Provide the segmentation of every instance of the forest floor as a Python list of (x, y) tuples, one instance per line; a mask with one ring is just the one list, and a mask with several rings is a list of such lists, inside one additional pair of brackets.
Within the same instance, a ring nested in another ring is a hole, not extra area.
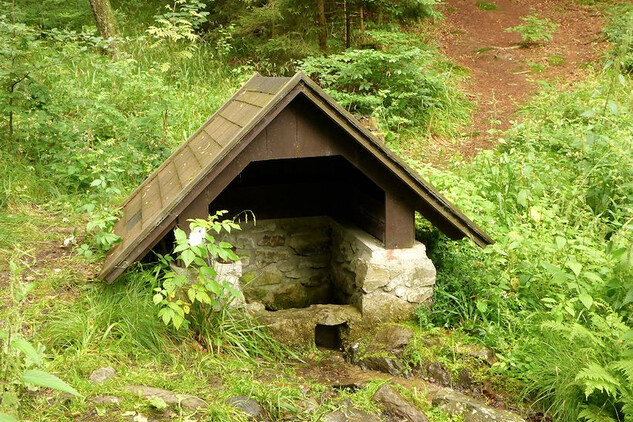
[[(453, 156), (458, 153), (465, 158), (471, 158), (476, 155), (478, 150), (494, 148), (497, 134), (510, 128), (512, 121), (518, 119), (517, 112), (539, 89), (539, 80), (565, 87), (584, 79), (587, 67), (598, 60), (606, 49), (606, 42), (602, 33), (604, 19), (599, 9), (594, 7), (584, 7), (576, 1), (568, 0), (499, 0), (490, 2), (470, 0), (447, 0), (440, 6), (445, 19), (439, 26), (438, 41), (441, 51), (461, 66), (469, 69), (469, 75), (463, 88), (475, 105), (470, 132), (456, 144), (454, 140), (438, 140), (438, 147), (451, 152), (447, 156)], [(520, 18), (531, 14), (549, 19), (558, 25), (551, 41), (542, 45), (521, 48), (521, 35), (505, 30), (521, 24)]]

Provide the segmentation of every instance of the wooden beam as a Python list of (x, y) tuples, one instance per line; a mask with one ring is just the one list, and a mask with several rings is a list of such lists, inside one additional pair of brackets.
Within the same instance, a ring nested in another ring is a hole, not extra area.
[(386, 225), (384, 242), (387, 249), (392, 249), (409, 248), (413, 246), (415, 234), (415, 211), (407, 202), (396, 196), (388, 190), (385, 194), (385, 223)]

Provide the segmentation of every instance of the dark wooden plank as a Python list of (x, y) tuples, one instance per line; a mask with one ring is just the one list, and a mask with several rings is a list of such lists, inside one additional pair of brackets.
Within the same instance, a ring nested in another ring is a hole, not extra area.
[(267, 77), (259, 77), (251, 80), (252, 81), (243, 88), (247, 90), (271, 94), (277, 94), (280, 90), (291, 78)]
[(152, 217), (156, 215), (161, 209), (162, 204), (161, 202), (159, 185), (158, 181), (155, 177), (144, 189), (141, 194), (142, 208), (142, 226), (143, 228), (150, 224)]
[(267, 105), (274, 97), (273, 95), (265, 93), (252, 91), (242, 90), (236, 98), (235, 101), (239, 101), (256, 106), (261, 108)]
[(216, 119), (207, 127), (205, 127), (204, 131), (219, 144), (223, 147), (229, 144), (233, 138), (241, 129), (241, 127), (219, 115), (218, 115)]
[(199, 196), (186, 208), (178, 215), (177, 220), (177, 225), (182, 229), (188, 234), (190, 233), (190, 223), (186, 220), (193, 219), (206, 219), (209, 214), (209, 203), (201, 196)]
[(160, 190), (163, 204), (165, 204), (172, 200), (182, 188), (176, 169), (174, 162), (170, 162), (158, 175)]
[(190, 148), (185, 148), (180, 153), (175, 156), (173, 160), (178, 177), (183, 188), (193, 181), (201, 168), (198, 162)]
[(294, 158), (301, 155), (302, 152), (297, 139), (297, 128), (296, 115), (293, 109), (286, 108), (266, 127), (267, 149), (267, 158), (271, 159), (288, 158)]
[(242, 127), (246, 126), (249, 122), (255, 118), (262, 109), (261, 107), (251, 105), (243, 102), (237, 101), (233, 101), (226, 106), (226, 108), (219, 114), (223, 117)]
[(222, 149), (222, 146), (205, 132), (201, 132), (196, 138), (192, 139), (189, 145), (191, 149), (203, 167), (207, 167)]
[(413, 246), (415, 234), (415, 211), (411, 205), (401, 198), (388, 191), (385, 195), (385, 248), (392, 249), (409, 248)]

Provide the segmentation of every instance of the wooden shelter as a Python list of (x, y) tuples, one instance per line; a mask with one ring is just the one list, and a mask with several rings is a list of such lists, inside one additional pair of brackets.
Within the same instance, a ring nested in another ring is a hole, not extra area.
[(468, 237), (481, 247), (492, 243), (491, 239), (460, 211), (389, 150), (353, 117), (300, 71), (292, 78), (254, 76), (187, 141), (138, 187), (122, 205), (123, 215), (113, 230), (123, 239), (108, 254), (100, 278), (112, 283), (132, 262), (140, 259), (177, 225), (185, 227), (188, 218), (204, 218), (215, 210), (226, 209), (233, 215), (243, 210), (252, 210), (258, 219), (325, 215), (354, 225), (373, 235), (389, 249), (408, 248), (414, 243), (414, 216), (417, 211), (448, 236), (455, 239)]

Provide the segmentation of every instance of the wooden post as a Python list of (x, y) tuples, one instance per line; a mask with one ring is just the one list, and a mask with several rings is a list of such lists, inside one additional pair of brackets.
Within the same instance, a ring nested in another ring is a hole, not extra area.
[(415, 212), (413, 208), (403, 200), (390, 192), (385, 192), (385, 248), (390, 249), (394, 249), (409, 248), (413, 246), (415, 234)]
[(183, 230), (189, 235), (190, 231), (190, 223), (187, 219), (206, 219), (209, 215), (209, 205), (205, 198), (205, 195), (200, 195), (188, 206), (183, 211), (178, 217), (178, 226)]

